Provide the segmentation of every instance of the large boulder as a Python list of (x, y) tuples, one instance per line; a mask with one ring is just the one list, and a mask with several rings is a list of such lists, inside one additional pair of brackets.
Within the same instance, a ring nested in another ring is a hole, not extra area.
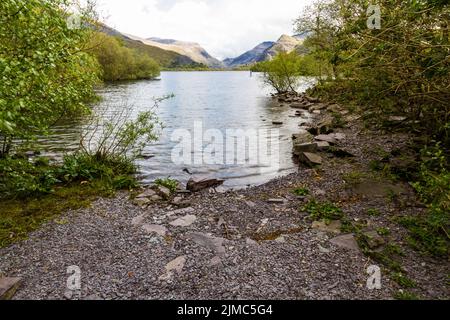
[(192, 192), (197, 192), (202, 190), (219, 186), (223, 184), (224, 180), (213, 178), (206, 176), (194, 176), (188, 181), (187, 186), (187, 190), (188, 190)]

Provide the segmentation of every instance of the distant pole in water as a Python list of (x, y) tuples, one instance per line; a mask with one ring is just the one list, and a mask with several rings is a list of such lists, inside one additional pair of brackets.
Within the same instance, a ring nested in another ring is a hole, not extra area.
[(250, 77), (252, 77), (252, 70), (250, 70)]

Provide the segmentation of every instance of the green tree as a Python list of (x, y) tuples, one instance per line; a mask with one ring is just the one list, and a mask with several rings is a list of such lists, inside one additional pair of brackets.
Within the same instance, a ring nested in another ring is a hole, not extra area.
[(299, 84), (300, 78), (302, 75), (302, 61), (300, 56), (294, 51), (290, 53), (281, 52), (271, 60), (259, 63), (257, 69), (263, 73), (263, 82), (267, 85), (275, 89), (277, 93), (296, 92)]
[(97, 81), (97, 65), (94, 59), (81, 50), (90, 32), (81, 27), (87, 18), (87, 14), (81, 14), (79, 18), (82, 23), (76, 28), (71, 28), (67, 22), (70, 15), (68, 8), (72, 3), (67, 0), (5, 0), (0, 2), (0, 158), (10, 152), (13, 138), (28, 139), (44, 132), (59, 119), (66, 115), (88, 112), (86, 102), (96, 96), (92, 88)]

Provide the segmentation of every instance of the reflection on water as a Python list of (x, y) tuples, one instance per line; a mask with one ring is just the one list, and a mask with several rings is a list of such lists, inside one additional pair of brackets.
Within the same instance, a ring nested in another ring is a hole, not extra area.
[[(235, 188), (263, 183), (273, 178), (293, 171), (295, 167), (292, 157), (292, 134), (297, 131), (301, 119), (292, 117), (296, 111), (288, 107), (281, 107), (272, 101), (268, 90), (262, 87), (257, 74), (251, 77), (249, 72), (163, 72), (160, 81), (140, 81), (106, 85), (98, 92), (104, 99), (94, 107), (95, 112), (109, 116), (118, 112), (127, 106), (132, 106), (134, 116), (140, 111), (145, 111), (153, 108), (153, 98), (173, 93), (175, 97), (160, 104), (157, 113), (164, 126), (160, 140), (147, 146), (143, 153), (148, 156), (138, 161), (142, 181), (147, 184), (159, 177), (172, 177), (186, 183), (190, 176), (182, 170), (186, 168), (194, 174), (210, 174), (226, 180), (225, 186)], [(186, 129), (193, 132), (195, 122), (201, 122), (204, 131), (217, 128), (225, 137), (227, 129), (259, 130), (264, 129), (278, 129), (281, 135), (277, 138), (269, 137), (270, 143), (279, 147), (279, 169), (271, 170), (261, 164), (229, 165), (225, 164), (213, 165), (193, 165), (175, 164), (171, 159), (172, 150), (178, 143), (170, 139), (175, 129)], [(86, 129), (87, 120), (79, 119), (68, 123), (62, 123), (55, 127), (50, 136), (40, 139), (38, 145), (46, 150), (47, 155), (57, 156), (78, 149), (80, 134)], [(283, 121), (283, 126), (274, 125), (273, 121)]]

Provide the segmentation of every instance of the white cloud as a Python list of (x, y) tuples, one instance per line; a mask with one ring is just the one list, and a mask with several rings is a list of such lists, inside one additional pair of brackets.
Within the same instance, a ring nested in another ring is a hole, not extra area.
[(300, 14), (301, 10), (311, 0), (132, 0), (128, 1), (118, 0), (98, 0), (99, 10), (104, 17), (106, 23), (122, 32), (132, 34), (143, 38), (154, 37), (168, 38), (180, 40), (198, 42), (211, 54), (218, 58), (234, 57), (252, 48), (261, 42), (270, 40), (274, 41), (283, 34), (293, 34), (293, 20)]

